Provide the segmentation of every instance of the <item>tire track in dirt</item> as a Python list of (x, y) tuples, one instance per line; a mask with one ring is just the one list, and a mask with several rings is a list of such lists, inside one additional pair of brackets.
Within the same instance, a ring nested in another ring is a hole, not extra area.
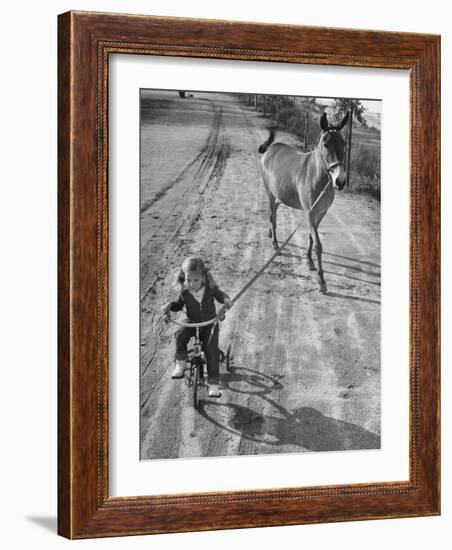
[[(281, 388), (278, 378), (283, 376), (277, 373), (267, 374), (275, 369), (276, 364), (281, 369), (284, 362), (284, 347), (278, 344), (269, 346), (276, 333), (275, 324), (278, 319), (280, 324), (291, 315), (288, 309), (283, 315), (275, 316), (275, 305), (268, 299), (268, 291), (263, 283), (258, 281), (227, 315), (226, 341), (231, 341), (231, 349), (236, 367), (232, 373), (223, 374), (224, 398), (220, 402), (207, 404), (203, 414), (218, 427), (219, 432), (206, 446), (204, 456), (213, 456), (247, 454), (255, 454), (267, 444), (267, 439), (273, 437), (265, 432), (265, 426), (276, 403), (275, 397), (272, 399), (265, 396)], [(250, 223), (242, 222), (242, 226), (247, 227), (249, 231), (236, 242), (236, 254), (232, 264), (240, 259), (241, 271), (234, 270), (234, 275), (241, 277), (242, 282), (249, 279), (272, 252), (266, 248), (267, 240), (265, 236), (266, 231), (264, 223)], [(247, 146), (252, 143), (250, 156), (254, 165), (254, 172), (247, 170), (247, 176), (254, 180), (253, 190), (254, 202), (250, 196), (247, 202), (252, 204), (254, 212), (259, 219), (265, 197), (264, 189), (259, 184), (258, 162), (256, 133), (252, 132), (246, 116)], [(237, 146), (244, 149), (244, 144), (240, 142)], [(246, 349), (254, 350), (251, 354), (247, 354)]]
[[(250, 289), (246, 300), (239, 301), (227, 315), (228, 330), (224, 336), (224, 341), (228, 343), (233, 359), (233, 366), (232, 373), (222, 373), (221, 380), (224, 395), (220, 402), (206, 408), (206, 416), (220, 428), (220, 435), (212, 441), (207, 441), (206, 448), (206, 456), (239, 455), (242, 437), (238, 427), (246, 425), (248, 416), (253, 414), (248, 408), (251, 397), (259, 383), (259, 363), (261, 359), (263, 346), (268, 342), (267, 338), (269, 325), (267, 320), (270, 316), (272, 306), (268, 300), (263, 300), (258, 292)], [(246, 248), (248, 253), (244, 258), (247, 265), (255, 265), (257, 258), (261, 251), (258, 246), (251, 246)], [(267, 331), (256, 331), (257, 324), (264, 324)]]
[(196, 177), (208, 163), (207, 158), (211, 160), (216, 148), (216, 142), (218, 138), (219, 129), (221, 124), (222, 114), (222, 109), (214, 105), (214, 116), (211, 130), (206, 140), (199, 153), (191, 160), (187, 163), (179, 174), (159, 191), (150, 199), (143, 204), (141, 208), (141, 214), (143, 214), (151, 207), (162, 198), (178, 183), (185, 179), (190, 179), (189, 171), (194, 168)]
[[(351, 334), (350, 338), (344, 348), (347, 348), (349, 355), (351, 349), (355, 348), (355, 355), (358, 357), (362, 357), (364, 348), (369, 348), (369, 338), (363, 340), (363, 324), (354, 322), (356, 321), (355, 317), (359, 313), (352, 312), (349, 317), (348, 322), (348, 328)], [(349, 249), (358, 249), (362, 258), (364, 255), (364, 251), (357, 241), (352, 233), (355, 229), (350, 227), (349, 216), (346, 224), (341, 217), (336, 214), (335, 219), (340, 228), (340, 232), (346, 232), (347, 237), (351, 235)], [(356, 265), (343, 265), (344, 270), (354, 270), (369, 276), (375, 277), (375, 280), (353, 278), (362, 283), (379, 287), (379, 271), (369, 271), (369, 266), (365, 269)], [(352, 377), (357, 385), (351, 384), (344, 386), (345, 390), (340, 395), (345, 399), (349, 397), (350, 393), (355, 393), (355, 401), (354, 406), (356, 410), (356, 393), (358, 382), (357, 384), (356, 379), (360, 375), (356, 371)], [(373, 415), (374, 418), (379, 416), (379, 406), (378, 399), (374, 399), (366, 412), (366, 417), (370, 419)], [(352, 401), (338, 401), (339, 408), (333, 411), (333, 415), (338, 415), (337, 418), (340, 418), (348, 416), (344, 412), (345, 404), (349, 405)], [(341, 369), (337, 369), (338, 373), (335, 373), (333, 369), (330, 368), (330, 380), (323, 383), (335, 386), (336, 387), (341, 381), (338, 382), (337, 377)], [(379, 382), (373, 378), (370, 385), (374, 389), (367, 387), (368, 393), (374, 396), (378, 396), (379, 392)], [(292, 225), (298, 224), (301, 212), (296, 215), (294, 211), (290, 211), (291, 213), (283, 218), (284, 219), (292, 218)], [(305, 310), (307, 306), (308, 313), (306, 316), (308, 324), (312, 314), (313, 316), (312, 308), (313, 304), (311, 299), (303, 306)], [(279, 232), (282, 236), (288, 233), (281, 223), (281, 214), (279, 217)], [(311, 336), (316, 334), (316, 330), (320, 327), (310, 326), (307, 331)], [(362, 228), (363, 222), (359, 225), (359, 220), (355, 209), (354, 213), (355, 215), (357, 229)], [(332, 300), (329, 298), (323, 298), (323, 305), (331, 305)], [(368, 422), (370, 428), (374, 429), (378, 427), (374, 422)], [(378, 266), (370, 262), (364, 262), (372, 267), (378, 267)], [(370, 437), (370, 440), (374, 445), (377, 439)], [(297, 241), (300, 242), (301, 237), (300, 232), (297, 236)], [(364, 298), (363, 303), (372, 303), (371, 299), (367, 301)], [(281, 265), (287, 275), (291, 274), (285, 268)], [(333, 262), (326, 260), (324, 255), (324, 263), (333, 263)], [(302, 245), (298, 245), (299, 250), (300, 249), (306, 250)], [(298, 271), (300, 271), (301, 264), (299, 260), (298, 265)], [(305, 292), (312, 292), (312, 289), (305, 289)], [(338, 355), (347, 356), (347, 353), (340, 353)], [(314, 317), (318, 325), (319, 317)], [(325, 317), (328, 318), (328, 311), (325, 311)], [(308, 277), (301, 275), (304, 279), (309, 279), (309, 275)], [(286, 209), (285, 214), (288, 214), (288, 209)], [(378, 357), (373, 360), (378, 362)], [(350, 275), (343, 275), (349, 278), (350, 278)], [(363, 341), (366, 345), (360, 345)], [(313, 279), (316, 278), (316, 274), (314, 274)], [(340, 203), (341, 199), (339, 197), (338, 202)], [(309, 314), (309, 308), (311, 308), (311, 312)], [(367, 405), (369, 402), (367, 399), (366, 401)], [(302, 238), (306, 238), (305, 234)], [(360, 300), (357, 296), (356, 300)], [(286, 331), (286, 335), (290, 336)], [(324, 349), (322, 353), (326, 353)], [(362, 448), (366, 448), (364, 444)], [(352, 200), (347, 197), (347, 200)], [(301, 255), (298, 259), (301, 260)], [(274, 262), (277, 263), (278, 259)], [(378, 303), (376, 300), (374, 303)], [(261, 452), (264, 452), (261, 448)], [(368, 249), (366, 251), (368, 254)], [(349, 260), (354, 260), (350, 258)]]
[[(237, 405), (234, 416), (231, 421), (234, 428), (241, 433), (235, 449), (230, 447), (227, 450), (228, 454), (243, 455), (273, 452), (273, 444), (279, 440), (278, 417), (274, 416), (276, 410), (281, 409), (276, 405), (282, 385), (279, 380), (283, 377), (282, 371), (286, 362), (285, 346), (279, 336), (285, 332), (288, 326), (288, 319), (291, 312), (290, 308), (282, 308), (282, 296), (277, 294), (273, 300), (269, 299), (272, 285), (268, 283), (279, 270), (278, 262), (274, 262), (262, 276), (261, 280), (257, 280), (242, 299), (242, 307), (247, 313), (244, 333), (248, 335), (241, 348), (253, 350), (251, 354), (240, 352), (240, 346), (237, 350), (237, 368), (249, 373), (247, 377), (250, 381), (251, 389)], [(249, 263), (256, 271), (273, 252), (266, 234), (266, 213), (261, 223), (252, 225), (248, 239), (249, 243), (257, 243)], [(248, 141), (253, 144), (253, 151), (257, 168), (259, 161), (257, 150), (261, 137), (253, 126), (247, 113), (241, 109), (248, 135)], [(258, 167), (256, 173), (255, 205), (265, 203), (267, 199), (260, 181)], [(252, 300), (255, 306), (251, 309), (246, 306), (247, 302)], [(244, 362), (241, 366), (240, 359)]]
[[(160, 223), (158, 235), (152, 235), (152, 245), (148, 237), (141, 249), (152, 246), (153, 256), (163, 254), (163, 248), (167, 256), (174, 253), (199, 217), (201, 212), (210, 193), (215, 186), (215, 178), (220, 179), (229, 153), (229, 146), (220, 130), (222, 122), (222, 107), (213, 103), (214, 113), (213, 125), (206, 144), (194, 161), (190, 163), (190, 168), (182, 172), (177, 179), (177, 183), (183, 183), (182, 189), (177, 188), (176, 208), (172, 210), (171, 215)], [(158, 279), (158, 275), (151, 281), (146, 281), (145, 290), (140, 300), (144, 301), (152, 290)], [(145, 263), (142, 267), (142, 279), (148, 279), (152, 272), (152, 266)], [(197, 193), (197, 201), (189, 201), (189, 195)], [(176, 241), (175, 247), (169, 246)], [(160, 200), (168, 191), (159, 197)], [(149, 205), (145, 211), (149, 211)], [(162, 210), (166, 207), (162, 206)]]
[(261, 329), (264, 337), (259, 338), (257, 345), (264, 349), (258, 368), (262, 377), (264, 389), (256, 396), (250, 395), (246, 402), (251, 414), (242, 419), (245, 434), (241, 439), (238, 454), (244, 455), (274, 452), (274, 445), (279, 445), (286, 434), (281, 433), (280, 428), (284, 420), (280, 413), (282, 406), (275, 407), (277, 396), (282, 386), (277, 380), (283, 377), (283, 371), (287, 365), (286, 358), (286, 350), (284, 344), (277, 338), (287, 327), (287, 317), (289, 310), (283, 306), (283, 298), (279, 296), (271, 303), (267, 302), (266, 320), (262, 319)]
[[(265, 340), (271, 343), (262, 364), (262, 373), (271, 387), (261, 397), (259, 413), (254, 420), (257, 437), (248, 438), (241, 443), (240, 454), (251, 454), (301, 451), (296, 434), (296, 420), (293, 416), (287, 396), (300, 395), (299, 391), (294, 393), (294, 382), (297, 378), (300, 368), (301, 344), (300, 339), (302, 332), (295, 327), (306, 328), (305, 316), (306, 312), (301, 300), (311, 283), (309, 276), (301, 273), (300, 257), (282, 252), (273, 263), (263, 277), (263, 284), (272, 289), (273, 300), (268, 299), (270, 324), (267, 319), (268, 333), (265, 333), (265, 326), (257, 329), (265, 334)], [(288, 218), (282, 217), (279, 226), (279, 233), (281, 237), (290, 233)], [(270, 239), (265, 238), (264, 242), (268, 250), (271, 251)], [(287, 383), (291, 386), (288, 392), (285, 387)]]
[[(361, 419), (362, 431), (343, 424), (334, 428), (343, 430), (343, 439), (342, 448), (353, 448), (351, 443), (347, 446), (347, 439), (363, 448), (379, 445), (378, 437), (379, 429), (379, 376), (375, 376), (375, 372), (367, 372), (364, 367), (367, 362), (376, 366), (379, 373), (379, 323), (369, 323), (369, 316), (375, 308), (372, 302), (363, 297), (365, 288), (361, 288), (359, 296), (343, 294), (343, 305), (337, 304), (338, 299), (334, 292), (321, 296), (313, 292), (303, 305), (308, 322), (315, 321), (307, 333), (320, 335), (323, 348), (318, 348), (319, 356), (313, 356), (313, 361), (321, 361), (315, 372), (320, 384), (313, 381), (319, 388), (332, 388), (323, 404), (317, 399), (317, 411), (330, 417), (353, 421), (357, 417)], [(347, 270), (354, 267), (349, 265), (350, 261), (357, 262), (359, 258), (350, 258), (342, 264), (344, 276), (349, 277)], [(367, 290), (379, 300), (379, 289), (369, 285)], [(351, 310), (346, 304), (347, 299), (353, 298), (356, 304)], [(301, 248), (302, 235), (297, 235), (294, 242)], [(353, 250), (354, 239), (346, 245), (348, 251)], [(337, 437), (331, 437), (331, 449), (337, 444)], [(351, 285), (344, 285), (347, 292), (356, 288)], [(342, 218), (337, 214), (333, 217), (343, 225)], [(336, 310), (336, 315), (331, 316), (333, 306)], [(341, 235), (342, 246), (346, 239)], [(373, 283), (363, 279), (361, 283)], [(377, 276), (373, 271), (368, 274)], [(366, 433), (368, 428), (373, 434)], [(335, 281), (328, 281), (331, 286)], [(367, 273), (367, 268), (361, 270)]]
[[(176, 250), (184, 245), (183, 235), (191, 231), (201, 215), (210, 194), (220, 180), (225, 167), (229, 152), (229, 145), (222, 131), (222, 107), (214, 104), (215, 113), (213, 126), (202, 158), (198, 155), (198, 163), (191, 163), (191, 170), (185, 171), (182, 178), (197, 183), (197, 201), (191, 203), (181, 202), (185, 209), (183, 219), (166, 243), (166, 249), (161, 257), (160, 268), (153, 284), (143, 297), (142, 302), (156, 293), (155, 283), (163, 280), (166, 284), (170, 283), (171, 275), (168, 276), (169, 258), (176, 256)], [(158, 312), (148, 311), (142, 314), (145, 335), (142, 339), (142, 347), (155, 351), (150, 358), (142, 354), (142, 376), (158, 362), (159, 376), (153, 377), (154, 385), (142, 384), (141, 398), (142, 408), (142, 418), (153, 418), (148, 428), (142, 431), (142, 441), (148, 441), (155, 432), (154, 427), (160, 425), (160, 421), (166, 421), (169, 417), (177, 427), (177, 434), (172, 439), (171, 450), (164, 445), (156, 444), (166, 455), (170, 452), (173, 456), (177, 456), (178, 448), (183, 442), (180, 436), (180, 407), (175, 406), (181, 403), (181, 394), (174, 403), (174, 398), (177, 393), (173, 389), (164, 379), (170, 365), (170, 357), (162, 359), (161, 355), (155, 352), (157, 342), (165, 329), (155, 321), (161, 317)], [(160, 387), (157, 401), (153, 394), (156, 382)], [(149, 447), (142, 449), (142, 458), (149, 458)], [(184, 418), (182, 423), (185, 430), (189, 429), (188, 420)], [(152, 253), (154, 257), (156, 247), (152, 246)], [(195, 433), (192, 429), (189, 433)]]
[[(228, 293), (232, 295), (239, 290), (237, 276), (246, 277), (256, 263), (251, 257), (258, 253), (253, 246), (240, 247), (240, 243), (247, 242), (249, 235), (246, 223), (235, 224), (229, 219), (229, 227), (227, 231), (233, 233), (233, 254), (215, 254), (213, 250), (215, 244), (219, 245), (221, 252), (221, 245), (214, 231), (208, 226), (211, 219), (207, 213), (205, 224), (201, 223), (193, 240), (199, 250), (201, 255), (211, 259), (215, 277), (221, 281), (221, 285)], [(222, 386), (223, 398), (218, 401), (204, 399), (202, 404), (201, 415), (205, 420), (200, 428), (202, 443), (203, 456), (220, 456), (225, 454), (225, 449), (231, 436), (224, 428), (229, 425), (231, 414), (231, 408), (228, 404), (232, 394), (223, 384), (224, 377), (229, 375), (222, 374)], [(237, 335), (236, 329), (239, 318), (241, 325), (248, 315), (252, 315), (252, 308), (243, 307), (243, 303), (241, 308), (235, 307), (227, 316), (227, 320), (222, 326), (220, 332), (220, 345), (225, 349), (230, 341), (228, 335)], [(237, 166), (231, 163), (218, 189), (217, 196), (223, 194), (227, 197), (232, 195), (230, 187), (235, 182), (239, 182), (243, 175)], [(247, 163), (246, 175), (253, 171), (253, 160)], [(257, 211), (259, 205), (257, 201), (251, 207), (250, 215)], [(228, 212), (224, 211), (223, 225), (228, 226)], [(234, 198), (238, 201), (237, 208), (242, 201), (240, 195)], [(235, 353), (234, 339), (232, 339), (231, 352)], [(221, 270), (216, 269), (217, 265), (224, 266)], [(234, 199), (230, 198), (233, 210)], [(187, 416), (194, 411), (186, 411)], [(222, 263), (217, 264), (216, 257)], [(217, 212), (214, 218), (221, 214)], [(242, 214), (239, 219), (244, 219)], [(189, 456), (194, 456), (191, 451)], [(226, 120), (226, 131), (228, 126)], [(254, 185), (251, 191), (254, 192)]]
[[(191, 241), (196, 244), (197, 249), (200, 251), (200, 255), (205, 256), (202, 252), (204, 247), (208, 249), (212, 247), (212, 231), (209, 230), (209, 206), (205, 210), (205, 215), (200, 216), (196, 222), (190, 229), (191, 237)], [(203, 442), (214, 440), (221, 433), (217, 430), (209, 430), (208, 427), (204, 426)], [(195, 420), (194, 425), (199, 417), (189, 405), (187, 410), (184, 410), (182, 417), (188, 419), (193, 423), (193, 417)], [(229, 183), (222, 179), (218, 186), (218, 192), (221, 193), (221, 188), (225, 188), (224, 193), (228, 196), (229, 191), (228, 187)], [(242, 234), (244, 230), (243, 224), (237, 224), (234, 228), (239, 230), (241, 234), (234, 242), (240, 242), (245, 240)], [(193, 434), (188, 442), (192, 445), (198, 444), (197, 439), (196, 432), (192, 432)], [(233, 180), (240, 181), (241, 173), (230, 175)], [(243, 252), (236, 248), (236, 254), (237, 260), (243, 257)], [(179, 446), (178, 456), (185, 456), (185, 449)], [(188, 456), (196, 456), (196, 452), (191, 449)], [(253, 194), (257, 188), (253, 185)], [(206, 257), (209, 257), (208, 250), (206, 250)], [(256, 158), (254, 164), (256, 170)], [(256, 202), (256, 208), (260, 207)], [(158, 401), (161, 401), (161, 394)], [(170, 381), (170, 385), (175, 383)], [(233, 258), (232, 265), (235, 263)], [(222, 273), (218, 274), (221, 278)], [(214, 275), (217, 276), (216, 270)], [(229, 288), (226, 289), (231, 293)], [(215, 260), (213, 264), (215, 268)], [(184, 446), (182, 441), (182, 447)]]
[[(146, 261), (142, 262), (141, 270), (142, 294), (141, 298), (144, 333), (150, 335), (149, 327), (155, 325), (155, 314), (146, 304), (157, 295), (157, 285), (165, 286), (165, 280), (168, 276), (168, 271), (174, 273), (176, 269), (175, 263), (173, 259), (178, 249), (184, 242), (183, 234), (189, 231), (199, 217), (202, 210), (215, 182), (213, 176), (220, 179), (228, 154), (229, 146), (220, 133), (222, 114), (222, 109), (214, 104), (215, 115), (211, 131), (205, 148), (203, 148), (205, 158), (200, 159), (198, 154), (198, 165), (192, 164), (193, 171), (184, 172), (184, 178), (189, 185), (184, 185), (184, 192), (178, 203), (178, 209), (160, 228), (157, 238), (147, 239), (145, 244), (142, 243), (142, 256), (147, 257), (146, 250), (152, 249), (152, 258), (161, 257), (161, 262), (153, 262), (152, 269)], [(199, 182), (198, 199), (194, 204), (187, 203), (186, 195), (190, 192), (194, 193), (195, 182)], [(155, 349), (155, 345), (151, 346), (145, 338), (141, 346), (147, 349)], [(153, 359), (148, 357), (146, 361), (146, 369)], [(149, 282), (151, 268), (154, 278)], [(175, 216), (177, 225), (174, 229)]]

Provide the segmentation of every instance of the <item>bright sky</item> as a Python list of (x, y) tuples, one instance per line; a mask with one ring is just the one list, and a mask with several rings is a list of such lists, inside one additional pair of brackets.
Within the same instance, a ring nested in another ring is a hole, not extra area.
[(378, 100), (362, 100), (362, 102), (364, 106), (368, 112), (376, 113), (380, 113), (381, 115), (381, 111), (382, 101)]

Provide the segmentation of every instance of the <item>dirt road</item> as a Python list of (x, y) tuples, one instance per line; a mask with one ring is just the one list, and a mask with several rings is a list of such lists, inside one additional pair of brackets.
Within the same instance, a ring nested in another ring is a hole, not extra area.
[[(207, 260), (215, 277), (227, 293), (233, 297), (273, 253), (268, 231), (267, 201), (258, 173), (258, 147), (266, 138), (268, 121), (240, 104), (232, 95), (198, 93), (191, 99), (180, 99), (175, 92), (145, 92), (142, 105), (141, 270), (141, 459), (235, 455), (380, 448), (380, 210), (376, 203), (336, 192), (336, 200), (320, 226), (327, 294), (319, 293), (315, 272), (308, 271), (303, 258), (308, 233), (301, 229), (268, 270), (232, 308), (220, 329), (220, 348), (231, 350), (233, 371), (221, 373), (222, 396), (219, 400), (204, 398), (198, 413), (192, 408), (190, 392), (184, 380), (171, 380), (173, 345), (170, 327), (160, 321), (160, 305), (174, 298), (173, 277), (185, 256), (198, 255)], [(278, 212), (278, 234), (281, 243), (300, 220), (300, 212), (281, 206)]]

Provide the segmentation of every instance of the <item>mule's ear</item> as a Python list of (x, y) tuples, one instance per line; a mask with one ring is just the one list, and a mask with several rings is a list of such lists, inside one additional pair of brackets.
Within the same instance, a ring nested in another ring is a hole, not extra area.
[(320, 126), (322, 130), (322, 131), (326, 132), (328, 129), (328, 122), (326, 113), (324, 112), (321, 117), (320, 120)]
[(349, 112), (347, 112), (345, 116), (341, 122), (337, 127), (337, 130), (340, 131), (344, 127), (348, 120), (349, 116)]

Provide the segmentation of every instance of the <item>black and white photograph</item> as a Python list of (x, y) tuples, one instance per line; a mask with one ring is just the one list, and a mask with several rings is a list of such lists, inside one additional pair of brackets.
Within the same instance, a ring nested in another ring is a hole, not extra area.
[(365, 98), (318, 97), (140, 89), (140, 409), (140, 460), (169, 459), (380, 449), (380, 386), (380, 145), (382, 100)]

